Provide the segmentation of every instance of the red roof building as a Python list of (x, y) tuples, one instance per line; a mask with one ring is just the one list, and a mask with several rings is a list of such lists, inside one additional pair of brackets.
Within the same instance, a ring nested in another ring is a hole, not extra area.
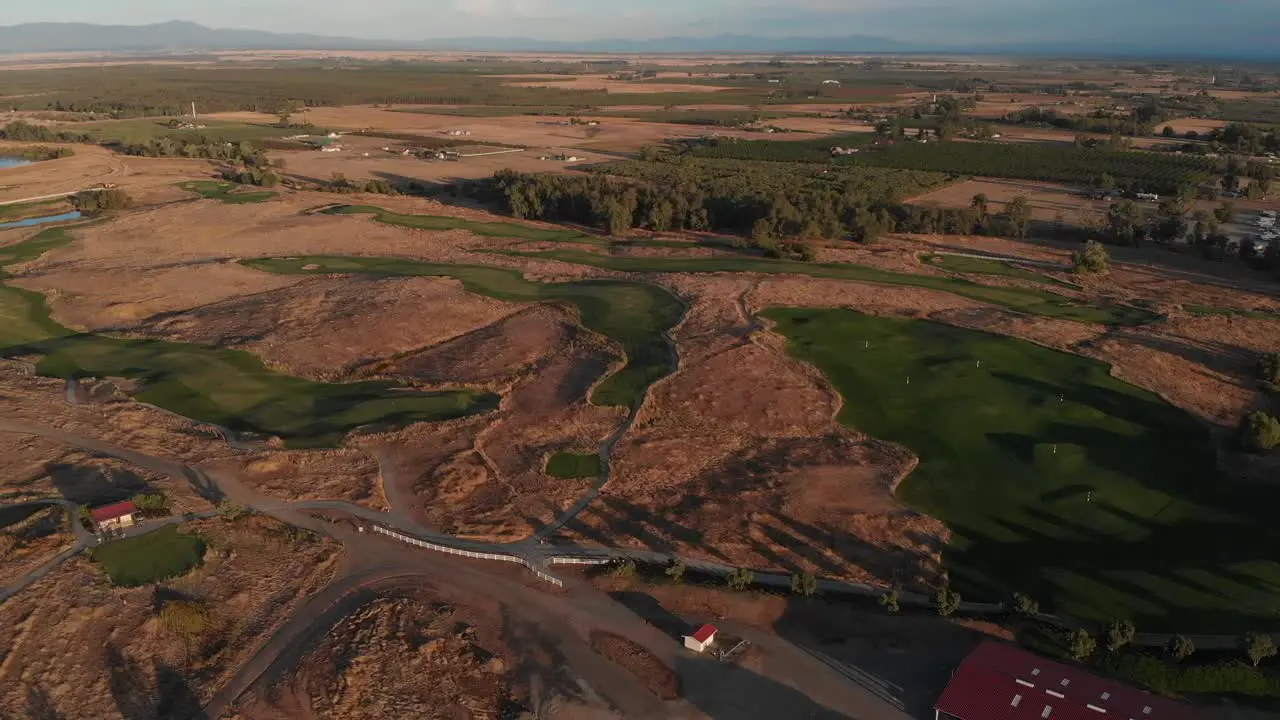
[(987, 641), (975, 649), (958, 667), (944, 692), (935, 705), (935, 718), (950, 717), (959, 720), (1202, 720), (1203, 715), (1194, 708), (1158, 697), (1137, 689), (1097, 677), (1077, 668), (1049, 660), (1002, 643)]
[(124, 501), (89, 510), (90, 515), (95, 524), (102, 524), (120, 520), (121, 518), (131, 517), (138, 512), (136, 505), (130, 501)]
[(684, 636), (684, 641), (685, 647), (698, 652), (702, 652), (713, 643), (716, 634), (718, 630), (715, 626), (708, 624), (704, 624), (697, 629), (693, 634)]

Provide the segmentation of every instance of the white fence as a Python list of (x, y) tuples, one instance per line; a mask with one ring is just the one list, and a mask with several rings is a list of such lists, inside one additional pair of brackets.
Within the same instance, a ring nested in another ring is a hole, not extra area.
[(396, 532), (374, 524), (373, 530), (406, 543), (427, 549), (475, 559), (492, 560), (522, 564), (538, 577), (543, 580), (558, 587), (563, 587), (563, 581), (547, 573), (523, 557), (497, 553), (487, 553), (463, 550), (425, 541)]
[(572, 556), (555, 556), (550, 559), (550, 564), (567, 564), (590, 565), (601, 565), (610, 563), (612, 560), (609, 558)]

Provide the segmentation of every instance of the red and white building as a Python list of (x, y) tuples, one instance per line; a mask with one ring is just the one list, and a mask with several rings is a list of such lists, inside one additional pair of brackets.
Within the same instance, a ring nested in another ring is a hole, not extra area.
[(135, 525), (138, 509), (134, 503), (129, 501), (124, 501), (89, 510), (96, 532), (103, 534), (124, 529)]
[(1102, 679), (1077, 668), (1050, 660), (1002, 643), (987, 641), (976, 648), (955, 671), (946, 689), (935, 705), (935, 720), (1203, 720), (1203, 714), (1195, 709), (1113, 681)]
[(696, 652), (703, 652), (714, 643), (715, 637), (718, 631), (715, 626), (708, 624), (704, 624), (693, 633), (689, 635), (684, 636), (684, 643), (685, 647)]

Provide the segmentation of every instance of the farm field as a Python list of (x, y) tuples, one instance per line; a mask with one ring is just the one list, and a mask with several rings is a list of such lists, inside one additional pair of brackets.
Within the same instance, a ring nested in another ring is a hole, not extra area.
[[(839, 420), (872, 435), (904, 444), (922, 457), (920, 465), (903, 483), (898, 494), (907, 502), (946, 521), (956, 533), (945, 560), (959, 590), (990, 598), (1022, 592), (1049, 604), (1052, 611), (1085, 618), (1133, 617), (1139, 625), (1214, 630), (1260, 622), (1275, 626), (1280, 614), (1273, 595), (1280, 586), (1280, 566), (1248, 549), (1272, 542), (1262, 508), (1273, 490), (1238, 488), (1226, 494), (1214, 478), (1213, 450), (1205, 430), (1185, 414), (1151, 394), (1111, 378), (1103, 364), (1018, 341), (927, 322), (876, 318), (850, 311), (774, 310), (764, 313), (788, 339), (788, 351), (820, 367), (846, 399)], [(868, 350), (849, 352), (867, 341)]]

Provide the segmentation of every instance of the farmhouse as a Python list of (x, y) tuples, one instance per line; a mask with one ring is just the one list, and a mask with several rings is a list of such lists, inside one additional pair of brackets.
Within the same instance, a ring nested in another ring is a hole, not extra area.
[(693, 634), (684, 636), (684, 643), (685, 647), (696, 652), (703, 652), (713, 644), (718, 630), (715, 626), (708, 624), (704, 624), (696, 630)]
[(1202, 714), (1194, 709), (1115, 682), (1096, 677), (1079, 669), (1049, 660), (1002, 643), (987, 641), (972, 651), (955, 671), (946, 689), (935, 705), (935, 719), (963, 720), (1201, 720)]
[(138, 512), (136, 505), (128, 500), (104, 506), (90, 510), (90, 516), (98, 533), (106, 533), (132, 527), (135, 523), (135, 517)]

